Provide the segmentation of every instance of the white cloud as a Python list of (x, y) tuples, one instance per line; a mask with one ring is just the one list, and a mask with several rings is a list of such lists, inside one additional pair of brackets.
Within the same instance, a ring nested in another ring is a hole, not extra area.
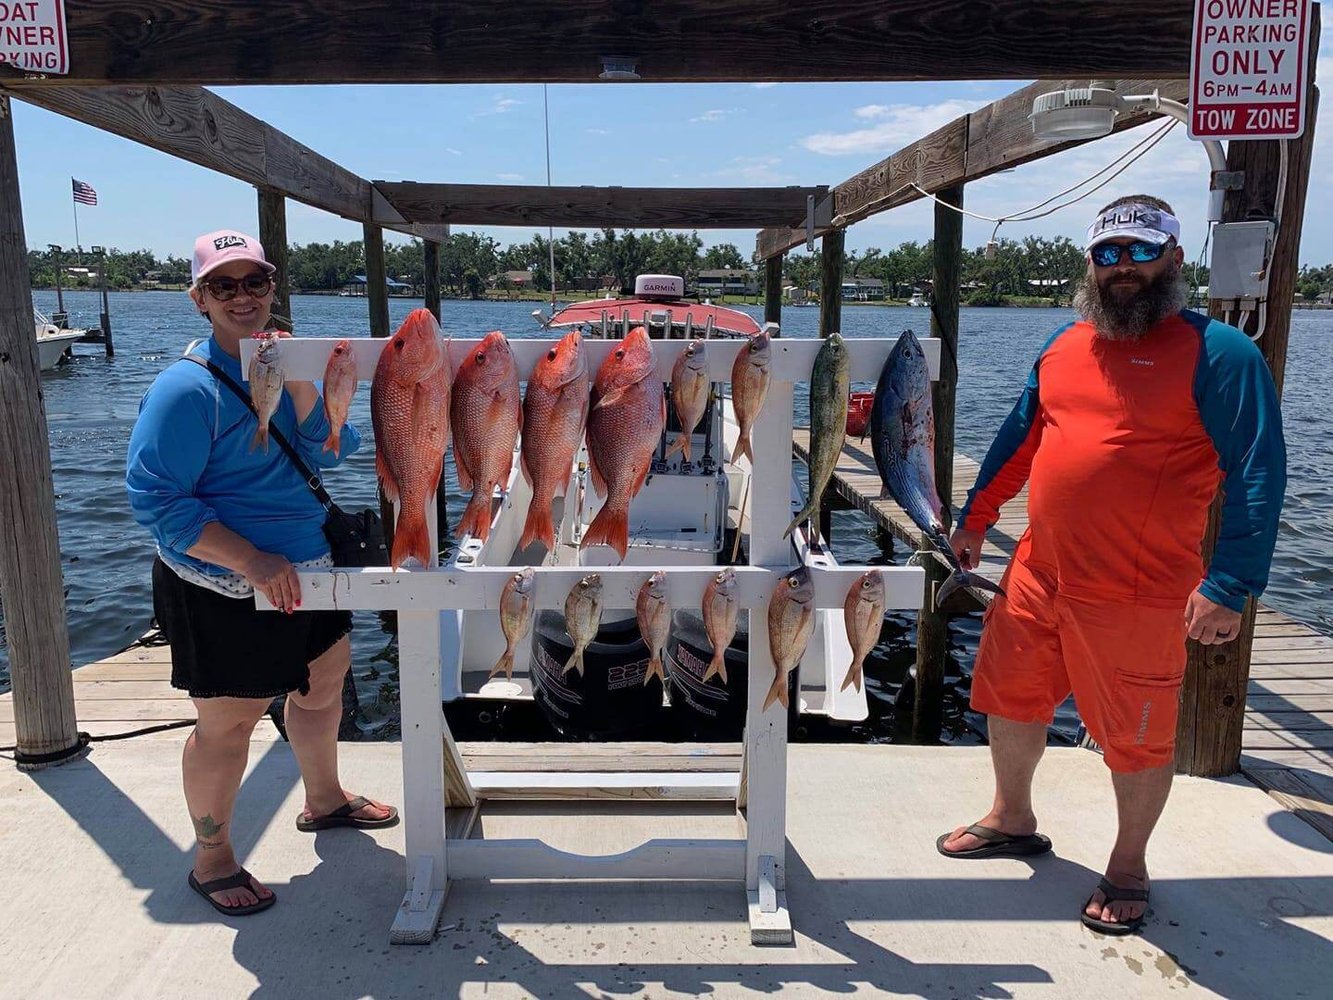
[(493, 104), (489, 107), (477, 113), (473, 117), (479, 117), (502, 114), (507, 112), (513, 108), (525, 103), (517, 99), (505, 97), (496, 97)]
[(799, 141), (805, 149), (824, 155), (887, 154), (911, 143), (958, 117), (980, 107), (978, 101), (954, 99), (931, 105), (870, 105), (857, 109), (855, 114), (864, 119), (878, 119), (878, 124), (845, 132), (822, 132), (804, 137)]
[(516, 182), (524, 180), (524, 175), (516, 173), (504, 172), (496, 174), (497, 179), (506, 182)]
[(699, 115), (690, 119), (690, 123), (707, 122), (715, 122), (723, 120), (729, 116), (737, 113), (742, 109), (734, 108), (729, 109), (711, 109), (703, 112)]
[(753, 185), (784, 184), (793, 183), (794, 177), (777, 169), (783, 161), (777, 156), (741, 156), (732, 158), (727, 165), (713, 172), (714, 177), (730, 179)]
[(752, 86), (757, 89), (766, 89), (778, 86), (778, 82), (755, 82)]
[(584, 129), (587, 134), (604, 136), (612, 134), (611, 130), (600, 128), (590, 128), (592, 127)]
[(449, 147), (445, 147), (443, 151), (447, 154), (457, 156), (463, 155), (461, 150), (455, 148)]

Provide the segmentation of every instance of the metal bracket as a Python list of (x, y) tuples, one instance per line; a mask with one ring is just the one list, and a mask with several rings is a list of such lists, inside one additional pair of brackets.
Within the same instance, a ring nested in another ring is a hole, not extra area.
[(1218, 171), (1211, 174), (1211, 190), (1234, 191), (1244, 190), (1245, 171)]
[(808, 253), (813, 253), (815, 248), (815, 195), (807, 195), (806, 218), (806, 244)]

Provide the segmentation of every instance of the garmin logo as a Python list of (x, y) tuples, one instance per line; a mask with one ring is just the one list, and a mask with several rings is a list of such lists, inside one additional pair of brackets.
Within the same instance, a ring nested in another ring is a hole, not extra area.
[(643, 290), (653, 292), (653, 291), (670, 292), (674, 291), (674, 287), (669, 283), (645, 282), (643, 286)]
[(216, 250), (220, 251), (227, 248), (239, 246), (240, 247), (246, 247), (247, 243), (242, 237), (234, 235), (228, 235), (214, 239), (213, 244)]

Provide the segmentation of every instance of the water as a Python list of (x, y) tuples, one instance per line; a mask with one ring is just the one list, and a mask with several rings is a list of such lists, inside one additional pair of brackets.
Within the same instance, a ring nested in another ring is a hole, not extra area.
[[(107, 362), (95, 346), (81, 345), (74, 363), (43, 377), (67, 600), (72, 662), (80, 665), (112, 654), (132, 642), (148, 628), (152, 614), (149, 572), (154, 547), (128, 511), (123, 484), (125, 452), (140, 398), (160, 370), (180, 354), (187, 341), (210, 332), (184, 293), (111, 293), (110, 302), (117, 357)], [(1289, 487), (1266, 604), (1333, 633), (1333, 445), (1325, 431), (1324, 373), (1333, 370), (1333, 311), (1297, 311), (1293, 316), (1283, 408), (1289, 454)], [(963, 309), (960, 333), (957, 450), (979, 459), (1012, 405), (1037, 352), (1053, 330), (1073, 317), (1066, 309)], [(903, 732), (904, 710), (910, 715), (910, 666), (914, 660), (914, 613), (891, 616), (865, 671), (873, 714), (863, 725), (818, 736), (887, 741)], [(396, 716), (396, 656), (376, 614), (359, 612), (353, 637), (354, 671), (369, 730)], [(946, 741), (976, 742), (979, 722), (966, 709), (970, 670), (979, 635), (979, 615), (954, 619), (946, 678)], [(444, 303), (444, 326), (450, 334), (468, 338), (499, 328), (514, 336), (537, 336), (530, 302), (448, 302)], [(291, 312), (301, 336), (358, 336), (368, 332), (364, 299), (295, 295)], [(329, 489), (344, 507), (374, 502), (373, 450), (369, 447), (368, 391), (357, 394), (351, 417), (367, 436), (367, 446), (330, 477)], [(864, 515), (854, 511), (834, 514), (835, 552), (843, 562), (880, 563), (902, 561), (902, 546), (891, 556)], [(923, 309), (844, 306), (843, 336), (890, 336), (907, 327), (926, 334), (929, 314)], [(96, 325), (99, 303), (91, 292), (65, 293), (72, 325)], [(784, 336), (817, 336), (817, 308), (784, 309)], [(1068, 704), (1056, 716), (1056, 738), (1072, 739), (1078, 720)], [(463, 509), (451, 461), (447, 466), (451, 524)], [(396, 325), (420, 300), (390, 300), (391, 321)], [(47, 315), (55, 309), (54, 292), (35, 292), (35, 305)], [(0, 690), (8, 690), (8, 660), (0, 642)], [(798, 386), (797, 421), (807, 416), (807, 403)], [(745, 307), (757, 319), (762, 309)]]

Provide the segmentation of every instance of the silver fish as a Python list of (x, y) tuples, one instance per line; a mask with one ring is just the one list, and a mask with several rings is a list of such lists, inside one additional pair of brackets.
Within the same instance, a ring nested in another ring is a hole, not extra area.
[(834, 331), (826, 338), (816, 357), (810, 382), (810, 401), (811, 423), (808, 501), (785, 530), (783, 537), (787, 537), (801, 524), (808, 520), (812, 523), (812, 534), (818, 534), (821, 499), (836, 467), (845, 440), (850, 388), (850, 364), (847, 350), (840, 335)]
[(670, 630), (672, 614), (667, 597), (666, 583), (667, 577), (665, 571), (659, 570), (651, 575), (640, 588), (636, 600), (636, 616), (641, 635), (649, 651), (650, 657), (645, 673), (643, 682), (646, 686), (655, 675), (665, 684), (666, 680), (663, 663), (663, 652)]
[(935, 433), (930, 376), (923, 348), (911, 330), (903, 332), (881, 371), (874, 398), (871, 422), (872, 450), (884, 488), (880, 497), (890, 497), (900, 505), (944, 558), (953, 572), (936, 593), (937, 606), (960, 587), (972, 587), (1002, 594), (1002, 588), (983, 577), (963, 569), (950, 545), (941, 515), (946, 511), (935, 486)]
[(518, 644), (527, 633), (532, 621), (535, 572), (532, 567), (525, 567), (507, 581), (502, 591), (499, 610), (501, 627), (507, 641), (506, 650), (488, 675), (493, 677), (503, 670), (507, 679), (512, 677), (515, 650)]
[(780, 578), (770, 599), (768, 610), (768, 629), (771, 654), (774, 662), (775, 678), (762, 707), (766, 709), (777, 699), (785, 708), (789, 706), (788, 673), (799, 663), (805, 652), (814, 624), (814, 587), (808, 569), (801, 565)]
[(713, 646), (713, 656), (701, 680), (705, 683), (716, 673), (725, 685), (727, 678), (725, 663), (725, 653), (736, 632), (739, 609), (736, 593), (737, 582), (734, 570), (728, 567), (715, 575), (708, 583), (704, 592), (702, 609), (706, 633)]
[(269, 332), (255, 335), (259, 342), (249, 365), (248, 378), (251, 400), (257, 415), (259, 425), (249, 447), (251, 452), (261, 443), (267, 454), (270, 420), (280, 405), (285, 378), (278, 343), (279, 339), (276, 333)]
[(575, 645), (574, 651), (564, 667), (563, 673), (567, 673), (572, 668), (576, 668), (582, 677), (584, 670), (583, 654), (586, 648), (595, 638), (599, 630), (602, 611), (603, 584), (600, 574), (594, 573), (582, 578), (570, 591), (565, 602), (566, 629)]
[(857, 691), (861, 691), (864, 659), (879, 640), (883, 623), (885, 606), (885, 589), (881, 573), (877, 570), (867, 570), (849, 589), (844, 604), (844, 619), (847, 636), (853, 652), (853, 658), (840, 689), (844, 690), (854, 683)]
[(671, 400), (681, 426), (680, 436), (670, 446), (666, 453), (668, 457), (678, 450), (682, 451), (684, 461), (690, 462), (691, 436), (707, 408), (711, 384), (709, 380), (705, 341), (696, 338), (679, 355), (673, 367), (671, 382)]

